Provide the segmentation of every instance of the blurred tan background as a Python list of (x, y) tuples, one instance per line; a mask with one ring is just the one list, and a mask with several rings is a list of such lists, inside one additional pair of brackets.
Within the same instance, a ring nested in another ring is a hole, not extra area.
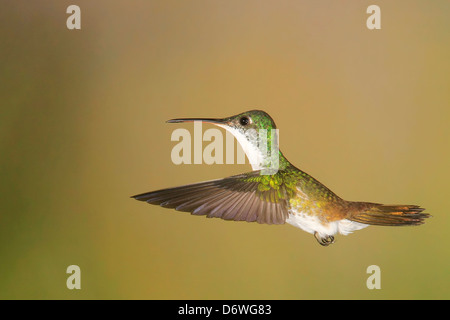
[[(55, 1), (2, 1), (0, 15), (0, 175), (0, 299), (46, 299), (450, 299), (449, 215), (450, 145), (450, 2), (445, 0), (425, 1), (260, 1)], [(192, 129), (192, 124), (166, 124), (165, 120), (178, 117), (224, 117), (257, 107), (271, 114), (280, 129), (280, 146), (287, 158), (345, 199), (389, 203), (422, 205), (434, 216), (424, 226), (399, 228), (370, 227), (348, 236), (338, 236), (336, 244), (327, 248), (319, 246), (313, 236), (289, 225), (273, 226), (208, 219), (148, 205), (129, 198), (133, 195), (161, 188), (227, 176), (251, 170), (250, 165), (174, 165), (170, 160), (172, 130), (179, 128)], [(66, 9), (71, 3), (81, 7), (81, 31), (66, 29)], [(73, 263), (81, 267), (81, 290), (66, 289), (66, 268)], [(372, 4), (380, 5), (382, 30), (367, 30), (367, 7)], [(381, 290), (368, 290), (366, 268), (374, 264), (381, 268)]]

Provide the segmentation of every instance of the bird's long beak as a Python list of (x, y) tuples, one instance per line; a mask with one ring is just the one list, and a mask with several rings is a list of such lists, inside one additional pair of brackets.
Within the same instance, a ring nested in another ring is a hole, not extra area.
[(178, 119), (174, 119), (168, 120), (165, 122), (170, 123), (176, 123), (191, 122), (198, 121), (215, 124), (225, 124), (225, 120), (223, 119), (204, 118), (180, 118)]

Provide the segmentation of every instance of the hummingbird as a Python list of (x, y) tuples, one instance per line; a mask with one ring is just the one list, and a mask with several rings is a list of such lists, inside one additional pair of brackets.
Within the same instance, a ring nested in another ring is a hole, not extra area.
[[(262, 224), (289, 224), (313, 235), (320, 245), (327, 246), (335, 242), (335, 234), (347, 235), (370, 225), (385, 226), (410, 226), (423, 224), (430, 215), (423, 212), (424, 208), (417, 205), (387, 205), (378, 203), (351, 201), (344, 200), (310, 175), (291, 164), (279, 149), (275, 153), (277, 165), (275, 170), (267, 170), (274, 157), (274, 153), (261, 147), (261, 140), (255, 132), (262, 132), (266, 134), (276, 128), (275, 122), (266, 112), (259, 110), (252, 110), (221, 119), (209, 118), (183, 118), (168, 120), (167, 123), (179, 123), (199, 121), (216, 125), (230, 132), (241, 145), (252, 167), (252, 171), (224, 178), (153, 191), (132, 196), (136, 200), (197, 215), (204, 215), (209, 218), (221, 218), (226, 220), (256, 222)], [(271, 148), (278, 143), (267, 143), (267, 148)]]

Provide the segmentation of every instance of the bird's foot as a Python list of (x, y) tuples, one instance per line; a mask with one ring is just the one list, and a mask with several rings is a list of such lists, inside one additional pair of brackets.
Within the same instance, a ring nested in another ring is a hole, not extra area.
[(323, 246), (327, 246), (335, 242), (334, 237), (330, 235), (325, 237), (320, 236), (318, 232), (315, 232), (314, 235), (319, 244)]

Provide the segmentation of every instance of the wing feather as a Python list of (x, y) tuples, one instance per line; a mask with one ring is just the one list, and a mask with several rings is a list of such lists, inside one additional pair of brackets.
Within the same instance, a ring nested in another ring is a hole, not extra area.
[(150, 204), (159, 205), (166, 208), (172, 208), (178, 211), (190, 212), (195, 215), (205, 215), (208, 217), (216, 217), (228, 220), (243, 221), (263, 223), (268, 224), (284, 224), (288, 216), (289, 203), (283, 185), (280, 186), (281, 190), (267, 189), (260, 190), (259, 186), (262, 180), (259, 170), (248, 173), (232, 176), (227, 178), (208, 181), (171, 188), (163, 189), (133, 196), (137, 200), (144, 201)]

